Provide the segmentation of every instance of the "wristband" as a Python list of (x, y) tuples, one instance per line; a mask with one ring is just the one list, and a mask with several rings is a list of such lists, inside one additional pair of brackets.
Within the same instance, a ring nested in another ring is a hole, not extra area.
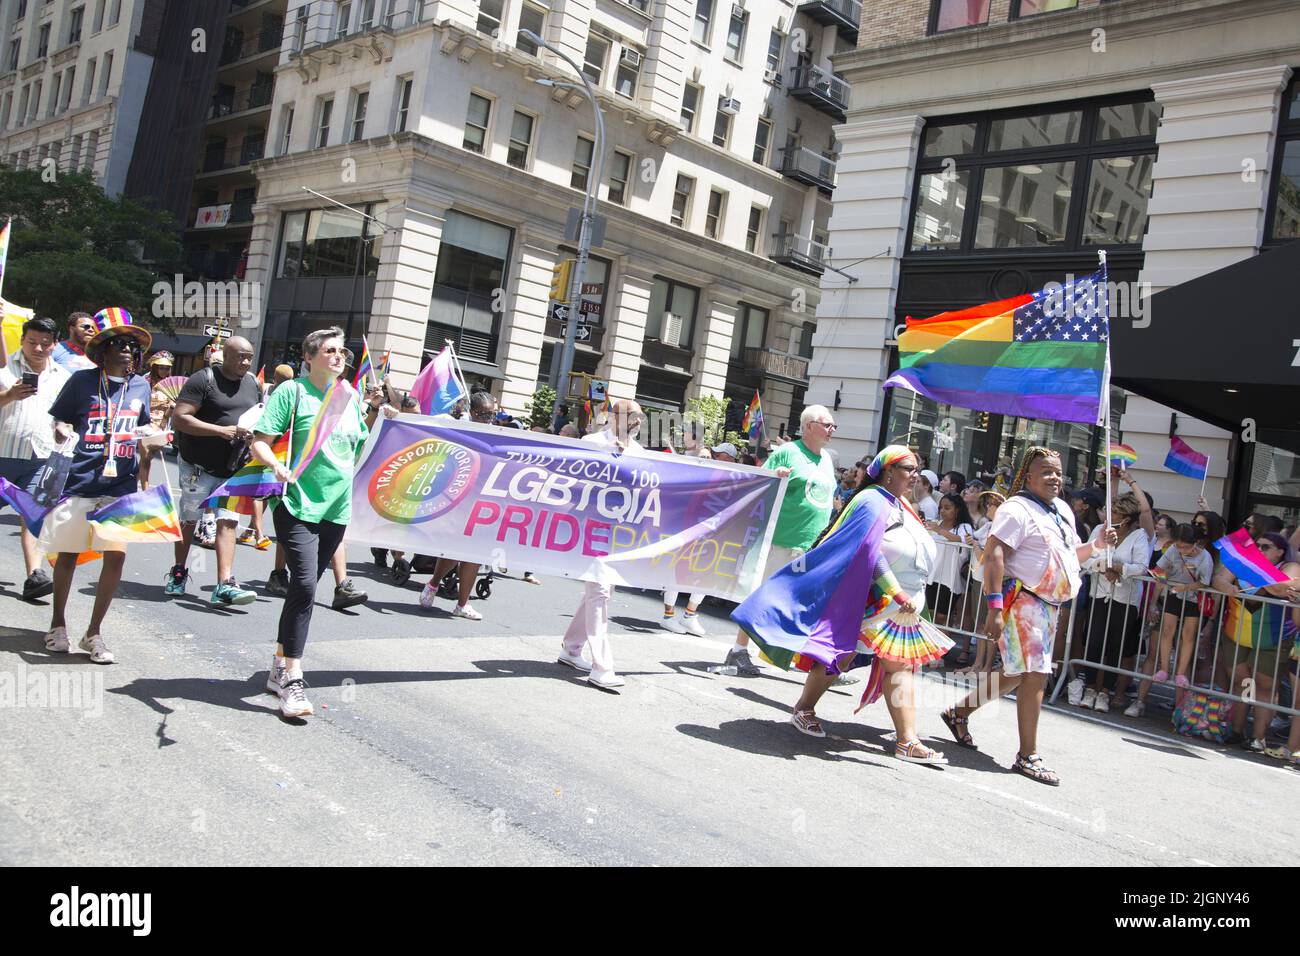
[(1000, 610), (1004, 608), (1004, 599), (1002, 593), (994, 593), (986, 596), (987, 605), (989, 609), (998, 609)]

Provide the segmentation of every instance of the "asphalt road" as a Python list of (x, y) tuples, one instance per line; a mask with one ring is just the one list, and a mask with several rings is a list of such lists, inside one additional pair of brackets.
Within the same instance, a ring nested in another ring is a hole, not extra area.
[[(265, 594), (245, 609), (213, 609), (206, 604), (216, 574), (210, 551), (184, 599), (165, 598), (161, 583), (171, 555), (167, 546), (134, 546), (104, 633), (119, 663), (96, 667), (83, 654), (52, 655), (42, 647), (50, 607), (18, 600), (23, 575), (14, 517), (5, 511), (0, 526), (0, 864), (105, 865), (168, 864), (555, 864), (674, 865), (835, 864), (1290, 865), (1300, 841), (1300, 819), (1292, 811), (1300, 775), (1269, 761), (1172, 737), (1153, 719), (1097, 718), (1064, 708), (1043, 714), (1041, 750), (1064, 784), (1048, 788), (1009, 772), (1016, 748), (1013, 704), (991, 705), (972, 722), (979, 753), (954, 746), (937, 714), (960, 690), (934, 677), (924, 680), (919, 729), (953, 761), (944, 769), (895, 762), (883, 703), (853, 717), (854, 695), (833, 690), (818, 710), (831, 736), (819, 741), (800, 735), (786, 722), (801, 681), (774, 671), (755, 679), (712, 676), (733, 632), (720, 611), (707, 610), (709, 639), (674, 635), (660, 629), (658, 596), (618, 590), (613, 603), (615, 654), (628, 686), (618, 696), (589, 687), (553, 661), (581, 585), (547, 578), (540, 587), (502, 577), (476, 623), (452, 618), (446, 600), (429, 612), (417, 607), (418, 582), (401, 589), (382, 579), (363, 549), (353, 548), (352, 574), (372, 599), (349, 613), (329, 609), (329, 577), (322, 586), (304, 666), (317, 717), (286, 723), (263, 688), (281, 602)], [(74, 648), (88, 618), (98, 564), (80, 568), (68, 614)], [(241, 546), (235, 573), (261, 591), (272, 557)]]

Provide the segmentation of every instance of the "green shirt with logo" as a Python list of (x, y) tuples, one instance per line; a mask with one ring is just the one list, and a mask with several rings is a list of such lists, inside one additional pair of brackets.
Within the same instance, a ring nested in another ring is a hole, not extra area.
[[(302, 521), (313, 523), (324, 521), (345, 525), (350, 519), (352, 483), (356, 456), (368, 434), (359, 403), (354, 401), (300, 477), (288, 484), (283, 503), (290, 513)], [(305, 445), (313, 423), (322, 403), (323, 394), (308, 378), (304, 377), (277, 387), (272, 393), (255, 431), (278, 437), (294, 422), (289, 463), (290, 467)]]
[(836, 481), (831, 456), (824, 448), (819, 456), (813, 452), (800, 440), (787, 443), (774, 450), (766, 461), (764, 467), (770, 470), (786, 467), (791, 469), (784, 498), (781, 503), (772, 543), (776, 546), (808, 550), (830, 520)]

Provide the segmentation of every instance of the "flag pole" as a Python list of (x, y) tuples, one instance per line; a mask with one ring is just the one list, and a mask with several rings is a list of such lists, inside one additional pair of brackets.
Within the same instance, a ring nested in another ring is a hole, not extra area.
[[(1110, 347), (1111, 338), (1108, 330), (1102, 386), (1102, 406), (1104, 417), (1104, 438), (1106, 449), (1105, 455), (1106, 465), (1104, 469), (1105, 479), (1105, 507), (1106, 511), (1105, 524), (1108, 530), (1112, 523), (1112, 482), (1110, 477), (1111, 419), (1110, 380), (1111, 376)], [(1106, 249), (1098, 250), (1102, 282), (1102, 294), (1105, 298), (1107, 330), (1110, 326), (1109, 296), (1107, 288), (1108, 274)], [(1107, 542), (1105, 565), (1109, 570), (1112, 564), (1113, 549)]]
[(1208, 477), (1208, 468), (1210, 456), (1207, 456), (1207, 460), (1204, 468), (1200, 493), (1199, 497), (1204, 498), (1204, 494), (1206, 486), (1206, 482)]
[(467, 402), (470, 396), (470, 391), (466, 384), (453, 341), (449, 338), (444, 340), (450, 350), (452, 360), (453, 372)]

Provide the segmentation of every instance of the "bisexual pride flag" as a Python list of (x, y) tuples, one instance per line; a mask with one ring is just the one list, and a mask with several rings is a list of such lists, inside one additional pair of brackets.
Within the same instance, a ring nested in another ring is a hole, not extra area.
[(181, 528), (177, 510), (167, 484), (159, 484), (145, 491), (136, 492), (116, 499), (87, 515), (87, 519), (102, 538), (121, 543), (142, 543), (175, 542), (181, 540)]
[(1265, 557), (1255, 544), (1246, 528), (1241, 528), (1213, 543), (1219, 551), (1223, 565), (1235, 575), (1243, 590), (1251, 590), (1289, 580), (1287, 575)]
[(940, 402), (976, 410), (1033, 418), (1092, 423), (1098, 422), (1107, 362), (1109, 330), (1105, 267), (1095, 273), (1062, 286), (920, 320), (908, 317), (906, 331), (899, 336), (900, 367), (882, 386), (906, 388)]
[(1170, 450), (1164, 462), (1164, 467), (1179, 474), (1196, 479), (1205, 479), (1208, 471), (1208, 457), (1196, 451), (1178, 436), (1170, 436)]
[(430, 415), (449, 413), (458, 401), (466, 396), (456, 373), (454, 356), (450, 344), (441, 351), (420, 371), (409, 393), (416, 399), (423, 414)]
[(6, 478), (0, 476), (0, 499), (7, 503), (24, 519), (30, 532), (34, 535), (39, 536), (43, 520), (50, 509), (40, 506), (35, 500), (32, 495)]

